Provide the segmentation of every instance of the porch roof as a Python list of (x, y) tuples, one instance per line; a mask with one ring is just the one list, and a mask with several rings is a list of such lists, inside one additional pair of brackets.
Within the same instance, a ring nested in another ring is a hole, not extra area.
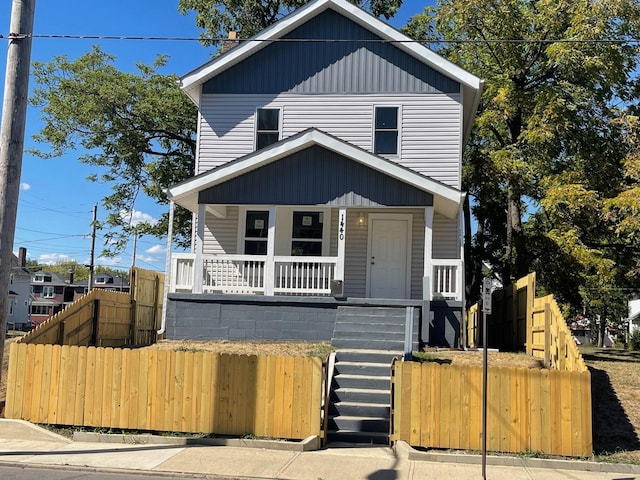
[[(455, 218), (465, 197), (463, 192), (355, 146), (319, 130), (312, 128), (250, 154), (203, 173), (169, 188), (167, 194), (169, 199), (193, 212), (197, 212), (198, 204), (262, 204), (374, 206), (426, 206), (433, 205), (436, 211), (450, 218)], [(291, 180), (287, 188), (260, 190), (253, 187), (257, 178), (268, 184), (268, 178)], [(314, 148), (327, 150), (332, 163), (322, 161), (312, 155), (302, 161), (295, 158)], [(302, 178), (299, 172), (306, 169), (308, 181), (307, 185), (295, 184), (294, 180)], [(335, 165), (342, 167), (342, 172), (351, 171), (351, 176), (336, 174)], [(321, 183), (323, 188), (310, 188)], [(283, 167), (279, 169), (272, 168), (277, 164)]]

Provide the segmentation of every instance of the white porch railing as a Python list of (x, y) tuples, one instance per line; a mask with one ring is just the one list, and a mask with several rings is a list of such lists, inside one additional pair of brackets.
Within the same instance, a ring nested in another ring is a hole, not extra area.
[[(203, 293), (266, 294), (268, 282), (266, 276), (266, 256), (250, 255), (203, 255)], [(274, 273), (271, 282), (274, 294), (287, 295), (331, 295), (331, 281), (335, 279), (337, 257), (320, 257), (276, 256), (274, 260)], [(433, 259), (431, 277), (432, 299), (463, 300), (463, 261), (456, 259)], [(194, 292), (193, 286), (195, 254), (172, 254), (171, 292)]]
[[(274, 257), (274, 278), (270, 281), (266, 278), (267, 270), (267, 257), (263, 255), (203, 255), (203, 293), (266, 294), (270, 282), (273, 287), (274, 294), (302, 295), (331, 295), (331, 280), (334, 280), (337, 263), (337, 257), (320, 257), (278, 256)], [(193, 292), (193, 274), (195, 254), (174, 254), (172, 257), (171, 292)]]
[(454, 259), (431, 259), (432, 269), (432, 275), (431, 279), (432, 285), (432, 299), (444, 299), (457, 300), (461, 301), (463, 298), (463, 277), (464, 273), (462, 260)]
[(335, 279), (335, 274), (337, 263), (337, 257), (309, 257), (291, 256), (285, 257), (275, 257), (275, 278), (274, 293), (288, 294), (291, 293), (305, 295), (331, 295), (331, 280)]

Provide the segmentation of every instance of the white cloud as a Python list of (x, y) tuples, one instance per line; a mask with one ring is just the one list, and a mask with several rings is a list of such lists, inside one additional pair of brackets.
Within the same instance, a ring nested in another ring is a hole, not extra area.
[(157, 258), (149, 256), (137, 254), (136, 259), (142, 261), (142, 262), (151, 263), (157, 262)]
[(154, 255), (164, 254), (166, 251), (166, 247), (163, 246), (159, 244), (157, 244), (153, 246), (144, 251), (149, 254)]
[(122, 258), (118, 256), (114, 257), (108, 257), (100, 256), (99, 259), (100, 259), (98, 263), (103, 266), (122, 266)]
[(31, 185), (27, 183), (21, 183), (20, 186), (20, 190), (25, 191), (27, 191), (31, 189)]
[(66, 255), (62, 254), (43, 254), (38, 257), (38, 263), (43, 264), (52, 265), (58, 262), (66, 262), (75, 260)]
[(121, 219), (133, 226), (135, 226), (141, 223), (147, 223), (151, 225), (154, 225), (159, 221), (150, 215), (146, 213), (139, 211), (135, 210), (131, 211), (126, 211), (122, 210), (120, 214)]

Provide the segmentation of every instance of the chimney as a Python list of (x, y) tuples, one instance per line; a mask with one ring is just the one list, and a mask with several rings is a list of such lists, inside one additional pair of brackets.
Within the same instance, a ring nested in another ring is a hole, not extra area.
[(20, 247), (18, 253), (18, 267), (24, 268), (26, 267), (27, 253), (27, 249), (24, 247)]
[(74, 278), (74, 270), (72, 269), (68, 269), (67, 272), (66, 282), (69, 284), (73, 284)]
[(230, 31), (228, 34), (228, 39), (225, 39), (222, 46), (221, 53), (224, 53), (230, 50), (239, 44), (240, 41), (236, 31)]

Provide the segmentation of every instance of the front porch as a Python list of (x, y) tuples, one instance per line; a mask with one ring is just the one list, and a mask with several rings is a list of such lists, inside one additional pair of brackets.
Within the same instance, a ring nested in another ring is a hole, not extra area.
[[(181, 253), (172, 255), (172, 264), (170, 280), (170, 293), (209, 293), (266, 295), (343, 296), (343, 276), (339, 275), (340, 258), (327, 256), (311, 257), (289, 256), (273, 256), (272, 261), (265, 255), (201, 255), (198, 263), (196, 254)], [(424, 283), (430, 287), (430, 299), (463, 301), (463, 261), (456, 259), (432, 259)], [(196, 283), (194, 267), (197, 263), (201, 264), (201, 277)]]

